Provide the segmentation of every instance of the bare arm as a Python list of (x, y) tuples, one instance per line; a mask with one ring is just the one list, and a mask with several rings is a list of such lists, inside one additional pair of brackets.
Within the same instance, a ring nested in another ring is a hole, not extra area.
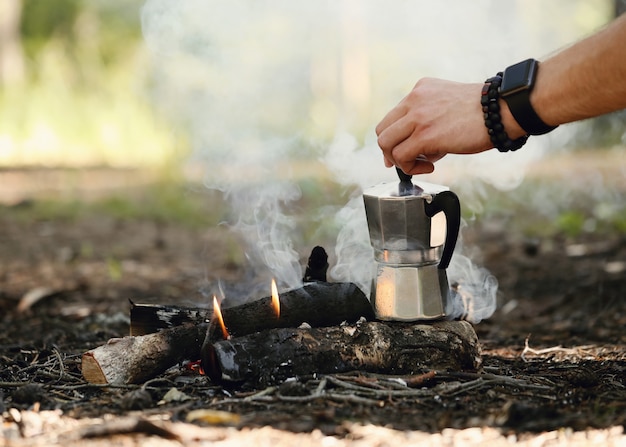
[(626, 108), (626, 15), (622, 15), (607, 27), (586, 39), (557, 53), (540, 64), (536, 86), (531, 95), (532, 102), (539, 114), (550, 124), (562, 124), (596, 116)]
[[(419, 81), (408, 95), (382, 119), (376, 128), (379, 145), (383, 151), (386, 167), (396, 165), (409, 174), (431, 173), (434, 168), (433, 163), (448, 153), (467, 154), (481, 152), (493, 147), (484, 126), (480, 102), (481, 84), (465, 84), (425, 77)], [(599, 32), (561, 51), (541, 62), (535, 86), (531, 94), (531, 101), (537, 113), (548, 124), (556, 125), (583, 119), (626, 108), (626, 14)], [(502, 121), (507, 132), (513, 140), (525, 133), (511, 115), (504, 101), (500, 101)]]

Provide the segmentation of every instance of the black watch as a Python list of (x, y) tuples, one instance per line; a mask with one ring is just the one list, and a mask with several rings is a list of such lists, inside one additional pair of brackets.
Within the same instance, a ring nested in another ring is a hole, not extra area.
[(535, 59), (528, 59), (508, 67), (504, 72), (500, 89), (500, 97), (505, 100), (513, 116), (517, 122), (528, 135), (540, 135), (545, 134), (553, 130), (559, 126), (552, 126), (545, 124), (535, 111), (530, 102), (530, 94), (534, 85), (539, 64)]

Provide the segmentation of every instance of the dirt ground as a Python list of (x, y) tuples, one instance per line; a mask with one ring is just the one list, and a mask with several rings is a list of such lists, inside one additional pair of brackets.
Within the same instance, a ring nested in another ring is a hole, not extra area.
[(609, 446), (626, 445), (626, 300), (626, 235), (618, 230), (531, 238), (512, 230), (506, 218), (478, 220), (465, 230), (464, 239), (481, 248), (481, 263), (499, 279), (499, 308), (491, 318), (474, 326), (482, 346), (483, 370), (471, 374), (437, 371), (416, 379), (414, 386), (406, 386), (408, 378), (352, 372), (327, 376), (311, 375), (259, 390), (219, 386), (184, 366), (176, 366), (152, 381), (136, 386), (103, 387), (85, 383), (80, 370), (81, 353), (128, 333), (129, 298), (136, 302), (199, 305), (207, 299), (202, 292), (220, 280), (232, 285), (246, 277), (245, 267), (232, 255), (233, 239), (223, 227), (198, 228), (166, 221), (89, 214), (70, 219), (20, 218), (33, 201), (21, 201), (2, 206), (0, 217), (0, 440), (7, 446), (66, 445), (174, 446), (179, 445), (320, 445), (329, 446), (446, 445)]

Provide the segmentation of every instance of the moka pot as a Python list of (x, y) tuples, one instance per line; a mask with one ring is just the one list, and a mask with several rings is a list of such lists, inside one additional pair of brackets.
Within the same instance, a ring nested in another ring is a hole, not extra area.
[(452, 256), (460, 228), (460, 205), (458, 197), (445, 186), (426, 183), (413, 184), (408, 176), (399, 171), (400, 183), (384, 183), (367, 189), (363, 194), (371, 244), (373, 248), (377, 265), (377, 273), (372, 286), (371, 303), (378, 319), (406, 321), (432, 320), (444, 317), (447, 302), (450, 291), (446, 271)]

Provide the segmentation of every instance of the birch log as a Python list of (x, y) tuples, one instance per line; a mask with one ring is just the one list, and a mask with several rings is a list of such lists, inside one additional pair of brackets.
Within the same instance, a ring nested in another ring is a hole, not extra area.
[(154, 333), (141, 336), (132, 336), (112, 339), (106, 344), (84, 353), (82, 357), (82, 374), (89, 383), (118, 385), (127, 384), (138, 384), (155, 377), (177, 363), (186, 360), (196, 360), (200, 358), (200, 349), (207, 330), (207, 324), (195, 325), (186, 324)]

